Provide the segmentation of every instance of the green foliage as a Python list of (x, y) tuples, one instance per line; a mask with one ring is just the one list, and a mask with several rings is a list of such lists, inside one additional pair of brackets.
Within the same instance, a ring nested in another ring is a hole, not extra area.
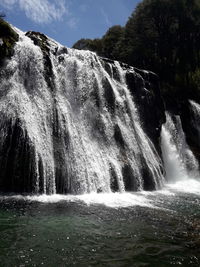
[(200, 62), (199, 58), (200, 44), (200, 11), (199, 0), (145, 0), (139, 4), (135, 11), (127, 22), (125, 33), (125, 38), (129, 48), (127, 55), (126, 61), (130, 64), (138, 66), (138, 67), (150, 69), (159, 74), (162, 84), (162, 88), (164, 96), (171, 95), (171, 97), (180, 97), (191, 96), (194, 89), (189, 73), (194, 72), (199, 66)]
[(0, 18), (0, 38), (9, 37), (13, 39), (13, 40), (17, 40), (18, 39), (18, 35), (17, 34), (6, 21), (2, 18)]
[(196, 71), (189, 74), (190, 76), (191, 81), (193, 86), (196, 87), (198, 87), (200, 91), (200, 69), (196, 69)]
[(94, 40), (88, 39), (81, 39), (76, 42), (72, 47), (73, 48), (81, 50), (89, 50), (97, 53), (98, 55), (112, 59), (120, 60), (121, 51), (124, 49), (124, 44), (122, 44), (122, 40), (124, 35), (124, 28), (119, 25), (118, 25), (111, 27), (102, 38), (103, 39), (92, 39)]
[(0, 19), (0, 38), (1, 42), (0, 49), (0, 64), (2, 64), (2, 60), (6, 57), (8, 57), (12, 56), (13, 52), (13, 47), (16, 41), (18, 41), (18, 35), (5, 20), (4, 21), (2, 17)]
[(102, 54), (106, 57), (113, 59), (119, 59), (118, 56), (120, 54), (118, 54), (120, 47), (120, 42), (123, 36), (124, 32), (124, 28), (119, 25), (117, 25), (110, 28), (109, 29), (103, 37), (102, 40)]
[(101, 39), (101, 48), (92, 47), (90, 43), (94, 40), (85, 39), (87, 49), (95, 51), (102, 56), (122, 61), (138, 68), (149, 69), (155, 72), (159, 75), (164, 96), (181, 97), (192, 97), (195, 92), (199, 91), (199, 82), (198, 78), (200, 74), (199, 72), (200, 66), (200, 0), (143, 0), (136, 8), (128, 20), (127, 24), (123, 27), (117, 25), (110, 28)]
[(189, 74), (189, 78), (191, 85), (190, 87), (193, 89), (191, 91), (192, 97), (193, 98), (197, 100), (199, 100), (200, 98), (200, 68), (197, 68), (194, 72), (190, 72)]
[(199, 61), (199, 54), (200, 44), (199, 40), (200, 20), (200, 9), (198, 3), (200, 1), (182, 0), (178, 0), (174, 1), (170, 0), (144, 0), (136, 9), (130, 18), (126, 26), (125, 37), (128, 44), (131, 48), (128, 54), (128, 63), (136, 65), (143, 68), (149, 68), (159, 74), (162, 80), (167, 81), (171, 83), (175, 82), (175, 78), (177, 74), (180, 76), (184, 87), (188, 85), (187, 74), (195, 68)]

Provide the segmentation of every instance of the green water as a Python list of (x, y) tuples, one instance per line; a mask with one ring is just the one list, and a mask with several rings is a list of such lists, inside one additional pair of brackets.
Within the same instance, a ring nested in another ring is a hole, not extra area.
[(155, 207), (144, 207), (133, 204), (133, 206), (111, 208), (101, 204), (92, 204), (88, 205), (84, 202), (79, 200), (62, 200), (56, 203), (45, 203), (24, 199), (6, 198), (0, 197), (0, 266), (4, 267), (9, 266), (89, 266), (154, 266), (200, 266), (200, 196), (196, 194), (182, 193), (177, 193), (173, 195), (155, 194), (145, 196), (146, 199), (155, 205)]

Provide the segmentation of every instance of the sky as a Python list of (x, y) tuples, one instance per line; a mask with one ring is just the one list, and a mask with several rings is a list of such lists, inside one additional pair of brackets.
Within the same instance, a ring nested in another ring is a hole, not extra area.
[(125, 25), (129, 17), (137, 4), (140, 0), (0, 0), (0, 12), (6, 14), (6, 20), (23, 31), (27, 31), (32, 30), (41, 32), (45, 34), (59, 42), (63, 45), (70, 47), (77, 41), (82, 38), (101, 38), (112, 25)]

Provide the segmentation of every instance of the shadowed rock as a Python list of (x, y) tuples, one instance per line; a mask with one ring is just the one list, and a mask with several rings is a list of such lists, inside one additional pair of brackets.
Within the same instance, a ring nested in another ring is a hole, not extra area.
[(107, 106), (110, 112), (114, 112), (115, 110), (115, 97), (112, 86), (111, 85), (108, 79), (106, 78), (104, 78), (102, 82), (104, 90), (104, 94)]
[(122, 174), (124, 182), (126, 192), (127, 191), (137, 191), (138, 187), (137, 189), (136, 183), (137, 184), (135, 180), (134, 173), (130, 165), (127, 164), (123, 166), (122, 170)]
[[(12, 119), (2, 122), (0, 126), (0, 131), (4, 131), (6, 137), (4, 141), (0, 143), (0, 191), (6, 192), (31, 193), (37, 192), (36, 183), (37, 179), (37, 175), (36, 168), (37, 170), (37, 165), (34, 146), (32, 146), (31, 142), (28, 136), (27, 131), (23, 130), (20, 120), (18, 118), (15, 122)], [(40, 173), (41, 175), (40, 180), (42, 180), (42, 164), (40, 160), (39, 165)]]

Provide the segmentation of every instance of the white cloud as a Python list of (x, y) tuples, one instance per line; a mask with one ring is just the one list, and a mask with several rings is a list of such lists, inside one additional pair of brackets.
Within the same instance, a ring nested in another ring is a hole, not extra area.
[(49, 23), (53, 21), (57, 21), (62, 19), (65, 14), (68, 14), (68, 9), (65, 0), (1, 0), (1, 1), (0, 5), (5, 7), (6, 8), (10, 9), (14, 9), (18, 7), (23, 11), (24, 11), (27, 17), (33, 21), (37, 23), (43, 24), (44, 23)]
[(77, 18), (73, 17), (72, 17), (68, 20), (67, 24), (71, 29), (75, 29), (77, 26), (79, 20)]
[(8, 9), (10, 9), (14, 6), (17, 1), (18, 0), (1, 0), (1, 1), (0, 5)]

